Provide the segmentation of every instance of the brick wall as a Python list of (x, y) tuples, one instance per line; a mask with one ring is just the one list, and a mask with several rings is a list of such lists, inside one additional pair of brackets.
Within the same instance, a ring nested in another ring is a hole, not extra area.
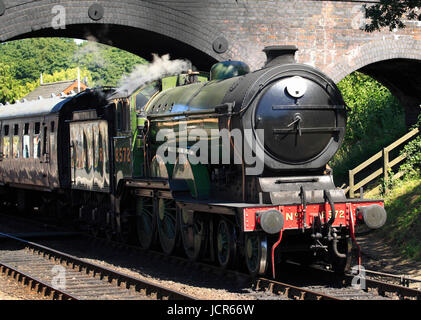
[[(143, 46), (155, 50), (154, 34), (163, 35), (159, 40), (161, 47), (156, 47), (157, 53), (166, 50), (181, 55), (181, 47), (186, 47), (183, 53), (194, 62), (202, 66), (216, 60), (234, 59), (246, 61), (252, 69), (260, 69), (266, 57), (261, 51), (266, 45), (293, 44), (299, 48), (296, 57), (299, 62), (310, 64), (323, 70), (337, 82), (351, 72), (377, 62), (386, 62), (394, 59), (421, 60), (421, 22), (410, 22), (405, 30), (376, 32), (368, 34), (361, 30), (365, 22), (361, 1), (315, 1), (301, 0), (297, 1), (275, 0), (194, 0), (173, 1), (169, 0), (119, 0), (90, 1), (60, 0), (0, 0), (5, 8), (0, 5), (0, 40), (4, 41), (35, 34), (70, 35), (82, 38), (86, 36), (86, 25), (92, 30), (105, 24), (102, 41), (108, 37), (109, 43), (114, 44), (136, 53), (144, 53), (147, 48), (136, 50)], [(56, 4), (66, 7), (66, 30), (51, 30), (51, 23), (54, 16), (52, 9)], [(104, 10), (103, 17), (96, 21), (89, 17), (88, 11), (90, 6), (95, 3), (100, 4)], [(123, 28), (146, 31), (139, 40), (134, 33), (125, 33)], [(115, 25), (123, 27), (111, 33)], [(120, 38), (132, 37), (123, 43)], [(226, 43), (227, 50), (223, 51)], [(206, 62), (201, 64), (201, 59)], [(416, 83), (421, 85), (421, 80)], [(421, 101), (421, 95), (417, 100)]]

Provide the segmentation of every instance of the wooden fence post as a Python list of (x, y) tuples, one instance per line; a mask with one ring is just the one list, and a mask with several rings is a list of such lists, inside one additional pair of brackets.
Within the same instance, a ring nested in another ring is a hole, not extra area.
[(384, 148), (383, 151), (383, 172), (384, 178), (385, 192), (388, 192), (388, 179), (389, 161), (389, 150), (386, 148)]
[[(406, 158), (406, 154), (402, 154), (395, 158), (391, 161), (389, 161), (389, 152), (397, 147), (414, 136), (419, 134), (420, 130), (417, 128), (412, 130), (388, 146), (384, 148), (370, 158), (351, 170), (349, 170), (349, 187), (345, 189), (345, 193), (349, 192), (349, 198), (355, 198), (355, 190), (356, 190), (362, 187), (379, 176), (383, 174), (385, 185), (385, 192), (388, 192), (388, 187), (387, 186), (389, 178), (389, 174), (388, 170), (396, 165), (402, 161)], [(383, 166), (378, 169), (367, 177), (355, 184), (355, 177), (357, 173), (358, 173), (368, 166), (372, 164), (376, 161), (382, 158), (383, 156)], [(393, 179), (398, 178), (404, 174), (401, 172), (397, 172), (393, 177)]]

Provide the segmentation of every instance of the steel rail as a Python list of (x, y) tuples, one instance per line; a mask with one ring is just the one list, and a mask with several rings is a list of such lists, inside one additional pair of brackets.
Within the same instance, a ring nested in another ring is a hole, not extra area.
[(364, 275), (347, 274), (343, 275), (336, 274), (330, 270), (321, 269), (320, 267), (311, 267), (310, 265), (307, 269), (316, 273), (320, 276), (324, 276), (331, 280), (334, 276), (338, 281), (342, 281), (346, 283), (351, 284), (354, 279), (359, 279), (365, 281), (365, 287), (361, 288), (365, 291), (376, 290), (379, 295), (384, 296), (386, 292), (397, 295), (400, 299), (413, 298), (417, 300), (421, 300), (421, 291), (416, 289), (406, 287), (399, 285), (368, 278)]
[(395, 274), (386, 273), (372, 270), (364, 269), (364, 272), (367, 274), (373, 274), (381, 277), (398, 279), (399, 280), (401, 285), (406, 286), (408, 287), (410, 282), (421, 282), (421, 279), (416, 279), (404, 274), (399, 275)]
[(197, 269), (207, 273), (212, 273), (218, 276), (222, 276), (228, 279), (232, 279), (238, 282), (247, 283), (251, 284), (252, 289), (256, 291), (268, 291), (276, 295), (282, 295), (295, 300), (343, 300), (338, 298), (319, 292), (295, 286), (284, 282), (280, 282), (270, 279), (259, 277), (255, 278), (248, 274), (233, 270), (226, 269), (206, 263), (194, 261), (184, 258), (176, 256), (169, 256), (157, 251), (151, 250), (146, 250), (138, 247), (87, 235), (88, 238), (99, 242), (103, 245), (112, 245), (117, 248), (140, 252), (148, 256), (159, 260), (165, 263), (166, 261), (176, 264), (181, 265), (188, 268)]
[(124, 285), (128, 289), (132, 287), (136, 290), (148, 296), (164, 300), (196, 300), (196, 298), (191, 296), (153, 283), (139, 278), (130, 276), (96, 264), (82, 260), (76, 257), (39, 244), (22, 239), (0, 232), (0, 236), (25, 245), (35, 253), (38, 253), (50, 259), (54, 259), (71, 266), (74, 269), (78, 268), (80, 272), (86, 272), (86, 274), (99, 275), (103, 278), (107, 278), (109, 283), (115, 283), (120, 286)]
[(78, 300), (78, 298), (62, 290), (55, 288), (51, 285), (45, 282), (30, 275), (10, 266), (10, 265), (0, 262), (0, 273), (13, 278), (24, 285), (29, 287), (30, 290), (34, 290), (39, 293), (47, 297), (50, 297), (55, 300)]
[(327, 294), (311, 290), (295, 286), (285, 283), (265, 278), (257, 278), (254, 285), (256, 290), (265, 290), (271, 292), (275, 294), (281, 294), (286, 296), (295, 300), (344, 300), (339, 298), (328, 295)]
[[(364, 278), (365, 282), (366, 290), (371, 289), (377, 290), (378, 294), (382, 296), (387, 292), (398, 295), (400, 299), (410, 298), (414, 298), (417, 300), (421, 300), (421, 291), (416, 289), (410, 288), (403, 286), (389, 283), (377, 280), (366, 278)], [(355, 275), (346, 275), (344, 276), (347, 281), (352, 281), (355, 277)]]

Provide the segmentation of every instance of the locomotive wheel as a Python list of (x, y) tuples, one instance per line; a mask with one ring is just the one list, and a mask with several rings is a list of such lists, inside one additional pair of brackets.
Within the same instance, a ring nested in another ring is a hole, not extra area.
[(154, 203), (153, 198), (144, 197), (140, 197), (136, 199), (136, 226), (137, 238), (140, 245), (144, 249), (150, 249), (155, 241), (156, 237), (156, 225), (157, 223), (156, 218), (154, 215)]
[(67, 222), (66, 221), (70, 220), (72, 216), (71, 212), (72, 208), (70, 203), (64, 199), (58, 199), (57, 202), (57, 213), (56, 215), (59, 222), (64, 224)]
[(157, 224), (160, 244), (163, 252), (169, 255), (173, 253), (175, 249), (177, 241), (178, 230), (178, 226), (177, 211), (175, 202), (171, 199), (159, 199), (158, 204), (158, 211)]
[(351, 262), (352, 256), (351, 252), (352, 248), (352, 241), (349, 237), (348, 239), (339, 241), (338, 246), (338, 251), (341, 253), (345, 253), (347, 257), (343, 258), (340, 258), (335, 255), (333, 251), (332, 245), (331, 244), (329, 248), (330, 258), (330, 262), (332, 266), (333, 271), (339, 274), (344, 274), (344, 273), (349, 271), (351, 266)]
[(249, 272), (253, 277), (259, 274), (264, 274), (266, 271), (268, 263), (267, 262), (267, 236), (253, 232), (245, 233), (245, 256), (247, 268)]
[(89, 229), (89, 234), (96, 238), (98, 238), (100, 234), (100, 230), (99, 227), (95, 226), (90, 226)]
[(133, 243), (134, 224), (132, 222), (132, 217), (131, 213), (132, 212), (125, 210), (121, 216), (120, 221), (120, 231), (116, 234), (117, 238), (117, 242), (118, 241), (125, 244), (129, 244)]
[(225, 219), (220, 219), (218, 224), (216, 241), (217, 239), (217, 256), (219, 264), (222, 268), (226, 268), (232, 265), (235, 259), (236, 255), (236, 246), (235, 242), (234, 229), (232, 225), (228, 223)]
[(204, 249), (206, 246), (205, 242), (207, 238), (208, 230), (207, 222), (198, 214), (194, 212), (180, 209), (176, 209), (179, 211), (178, 216), (179, 216), (180, 224), (181, 235), (184, 251), (186, 255), (190, 260), (194, 261), (198, 260), (203, 253)]
[(28, 213), (27, 212), (28, 207), (26, 194), (24, 190), (20, 190), (16, 192), (17, 198), (17, 209), (20, 214)]

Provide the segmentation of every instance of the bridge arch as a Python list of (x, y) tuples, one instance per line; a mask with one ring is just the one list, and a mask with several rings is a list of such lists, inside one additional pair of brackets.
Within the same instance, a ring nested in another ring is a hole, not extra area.
[[(68, 0), (62, 1), (50, 0), (16, 1), (0, 0), (6, 6), (3, 15), (0, 11), (0, 42), (33, 37), (67, 37), (83, 39), (94, 39), (98, 42), (114, 46), (147, 58), (152, 53), (164, 54), (169, 52), (172, 58), (188, 58), (198, 69), (207, 70), (214, 62), (229, 59), (229, 52), (224, 35), (220, 30), (197, 19), (186, 11), (178, 10), (166, 5), (164, 1), (80, 1)], [(65, 25), (59, 28), (52, 23), (59, 13), (57, 5), (64, 9), (64, 14)], [(94, 5), (99, 5), (100, 11), (97, 16), (90, 15), (89, 10)]]
[(407, 38), (398, 39), (382, 40), (377, 40), (355, 48), (350, 50), (333, 65), (329, 66), (325, 71), (332, 77), (335, 82), (339, 82), (347, 75), (355, 71), (359, 71), (372, 77), (384, 85), (398, 98), (405, 110), (406, 116), (406, 122), (408, 126), (415, 123), (420, 112), (421, 98), (421, 41)]

